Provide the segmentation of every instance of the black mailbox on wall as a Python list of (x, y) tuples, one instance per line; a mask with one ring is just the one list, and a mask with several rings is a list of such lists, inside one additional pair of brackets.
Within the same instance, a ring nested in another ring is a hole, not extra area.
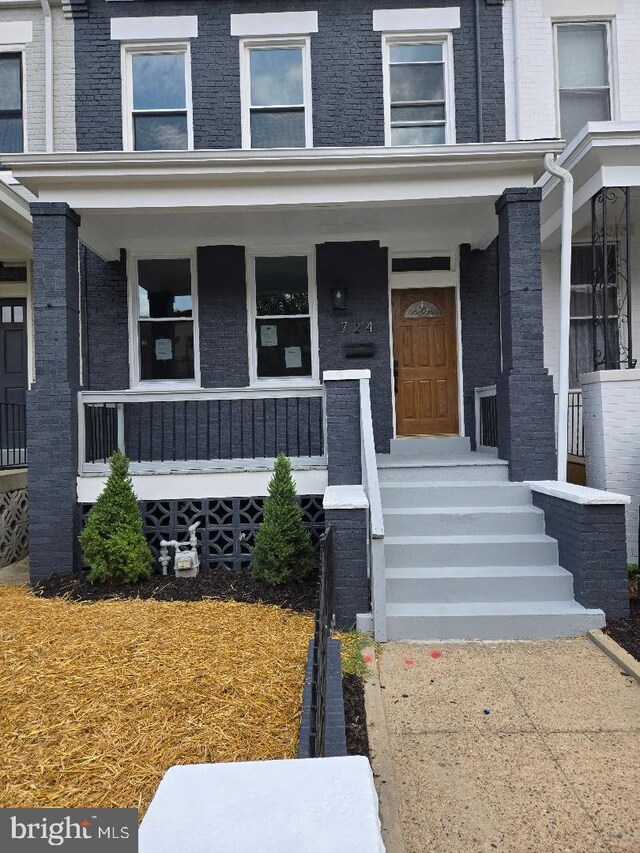
[(359, 343), (357, 344), (345, 344), (344, 348), (345, 358), (370, 358), (374, 356), (375, 352), (375, 343)]

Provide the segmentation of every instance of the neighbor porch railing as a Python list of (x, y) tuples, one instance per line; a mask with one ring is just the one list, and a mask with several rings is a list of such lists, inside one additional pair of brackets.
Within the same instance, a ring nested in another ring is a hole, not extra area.
[(107, 470), (108, 459), (117, 447), (131, 459), (131, 472), (161, 472), (233, 468), (240, 460), (245, 466), (252, 460), (268, 465), (281, 451), (290, 457), (303, 458), (311, 464), (325, 464), (323, 393), (321, 388), (270, 388), (266, 389), (221, 389), (166, 392), (128, 391), (106, 392), (85, 391), (79, 393), (79, 473), (98, 473)]
[(27, 463), (26, 424), (26, 403), (0, 403), (0, 470), (25, 467)]
[(497, 411), (497, 394), (495, 385), (475, 388), (475, 412), (476, 434), (476, 447), (481, 448), (498, 448)]
[(584, 433), (583, 412), (582, 391), (570, 391), (568, 402), (568, 420), (567, 424), (568, 438), (568, 455), (583, 458), (585, 455), (584, 446)]

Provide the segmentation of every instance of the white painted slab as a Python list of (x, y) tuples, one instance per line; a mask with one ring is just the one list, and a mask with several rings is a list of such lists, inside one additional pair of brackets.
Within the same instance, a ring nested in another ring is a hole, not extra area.
[(0, 28), (0, 45), (22, 45), (33, 41), (33, 26), (31, 21), (16, 21), (14, 22), (3, 22)]
[(362, 485), (335, 485), (329, 486), (325, 489), (323, 499), (323, 509), (328, 510), (357, 509), (367, 509), (370, 505)]
[(325, 853), (343, 851), (350, 853), (384, 853), (378, 814), (378, 803), (369, 762), (363, 757), (336, 758), (174, 766), (166, 773), (140, 826), (139, 853)]
[(323, 382), (367, 379), (371, 379), (371, 371), (368, 369), (347, 369), (343, 370), (329, 370), (323, 372)]
[(394, 32), (411, 32), (448, 31), (460, 28), (460, 7), (435, 7), (437, 8), (373, 10), (373, 31)]
[(303, 12), (279, 12), (231, 14), (231, 35), (244, 37), (253, 36), (298, 35), (305, 35), (318, 32), (318, 11), (307, 11)]
[(194, 38), (198, 37), (198, 16), (149, 16), (141, 17), (111, 18), (111, 39), (125, 41), (144, 41)]
[(630, 504), (631, 500), (629, 496), (568, 483), (564, 483), (556, 481), (526, 481), (532, 490), (539, 493), (559, 498), (582, 505), (595, 505)]

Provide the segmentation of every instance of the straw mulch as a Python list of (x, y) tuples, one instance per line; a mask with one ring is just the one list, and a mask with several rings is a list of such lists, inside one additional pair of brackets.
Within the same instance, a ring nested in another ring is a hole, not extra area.
[(182, 603), (136, 600), (75, 603), (60, 599), (40, 599), (21, 587), (0, 587), (0, 744), (0, 807), (138, 807), (142, 815), (165, 771), (173, 764), (285, 758), (295, 756), (307, 644), (313, 629), (312, 617), (271, 606), (212, 601)]

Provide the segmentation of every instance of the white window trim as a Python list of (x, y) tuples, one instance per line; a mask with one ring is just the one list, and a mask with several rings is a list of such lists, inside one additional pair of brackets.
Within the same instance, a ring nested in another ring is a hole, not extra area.
[(187, 41), (122, 43), (121, 48), (122, 110), (123, 126), (123, 151), (133, 151), (135, 142), (133, 119), (133, 89), (132, 56), (136, 54), (165, 53), (183, 53), (185, 57), (185, 83), (188, 144), (186, 150), (194, 150), (192, 85), (191, 62), (191, 43)]
[(198, 16), (147, 16), (141, 17), (111, 18), (111, 40), (130, 41), (144, 41), (166, 39), (172, 40), (198, 37)]
[(318, 32), (318, 11), (306, 11), (304, 12), (284, 12), (250, 13), (230, 14), (230, 35), (243, 37), (254, 36), (303, 35)]
[[(138, 390), (172, 390), (188, 388), (201, 389), (200, 353), (199, 348), (199, 319), (197, 261), (197, 253), (165, 253), (155, 252), (147, 254), (127, 254), (128, 306), (129, 356), (130, 388)], [(190, 260), (192, 308), (194, 357), (194, 378), (179, 380), (141, 380), (140, 375), (139, 306), (138, 287), (138, 262), (142, 260), (163, 260), (161, 259), (173, 260), (186, 259)]]
[[(312, 95), (311, 78), (310, 36), (286, 37), (255, 38), (244, 38), (239, 41), (240, 63), (242, 149), (252, 149), (250, 123), (251, 109), (250, 50), (256, 48), (267, 48), (302, 47), (303, 78), (304, 113), (305, 119), (305, 148), (313, 147)], [(285, 150), (299, 150), (290, 148)]]
[(611, 121), (617, 120), (619, 113), (616, 58), (614, 34), (615, 20), (610, 17), (592, 18), (579, 17), (570, 19), (565, 18), (552, 21), (553, 37), (555, 94), (556, 135), (561, 139), (560, 84), (559, 51), (558, 44), (558, 29), (563, 26), (604, 25), (606, 29), (607, 58), (609, 82), (610, 117)]
[[(385, 133), (385, 147), (391, 147), (391, 106), (390, 83), (390, 47), (397, 44), (426, 43), (443, 44), (445, 95), (445, 144), (456, 144), (455, 109), (454, 63), (453, 50), (453, 36), (451, 32), (428, 32), (385, 33), (382, 37), (383, 71), (383, 89)], [(409, 148), (413, 146), (401, 146)]]
[(382, 9), (374, 10), (372, 14), (373, 30), (387, 32), (402, 31), (406, 32), (411, 31), (423, 32), (432, 30), (441, 31), (457, 29), (461, 26), (460, 6), (443, 7), (416, 9)]
[[(285, 249), (265, 251), (251, 248), (246, 250), (247, 288), (247, 308), (250, 387), (292, 386), (297, 387), (319, 386), (319, 346), (315, 250), (291, 250)], [(256, 324), (257, 319), (255, 265), (255, 257), (284, 257), (295, 256), (307, 258), (310, 335), (311, 359), (311, 377), (299, 376), (259, 378), (257, 372), (257, 347)]]
[(16, 53), (21, 55), (22, 120), (23, 132), (23, 147), (22, 152), (15, 153), (29, 153), (28, 136), (28, 123), (27, 119), (28, 113), (28, 103), (26, 57), (25, 44), (0, 44), (0, 54), (7, 53)]

